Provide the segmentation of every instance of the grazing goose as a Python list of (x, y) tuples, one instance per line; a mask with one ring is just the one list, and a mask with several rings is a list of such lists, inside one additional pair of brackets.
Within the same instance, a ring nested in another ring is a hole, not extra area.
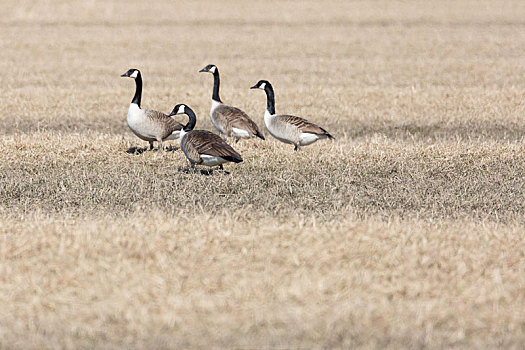
[(177, 139), (183, 126), (172, 118), (160, 112), (152, 110), (146, 110), (141, 108), (142, 80), (140, 71), (137, 69), (130, 69), (125, 73), (120, 76), (134, 78), (136, 85), (136, 91), (128, 110), (127, 117), (127, 123), (132, 132), (141, 139), (149, 142), (150, 150), (153, 149), (153, 142), (158, 141), (158, 150), (162, 150), (162, 140), (168, 140)]
[(255, 122), (249, 118), (247, 114), (238, 108), (223, 104), (219, 96), (219, 88), (220, 82), (219, 71), (215, 65), (209, 64), (198, 72), (208, 72), (213, 74), (214, 78), (214, 82), (212, 98), (212, 105), (210, 111), (210, 117), (214, 126), (221, 134), (227, 137), (233, 136), (236, 142), (241, 138), (251, 138), (257, 136), (263, 140), (265, 139)]
[(177, 104), (169, 116), (180, 114), (187, 114), (190, 119), (180, 132), (180, 146), (186, 157), (190, 162), (192, 169), (196, 164), (200, 164), (208, 166), (212, 166), (219, 165), (220, 170), (223, 170), (223, 163), (230, 162), (238, 163), (243, 161), (240, 155), (218, 135), (205, 130), (193, 130), (196, 124), (196, 116), (191, 108), (184, 104)]
[(273, 87), (267, 80), (260, 80), (257, 84), (251, 87), (251, 89), (261, 88), (266, 92), (267, 98), (267, 107), (264, 116), (265, 125), (270, 134), (281, 142), (292, 144), (295, 146), (295, 151), (300, 150), (301, 146), (311, 144), (319, 139), (326, 138), (333, 139), (333, 136), (329, 134), (326, 130), (302, 118), (295, 116), (282, 114), (277, 116), (275, 113), (275, 103)]

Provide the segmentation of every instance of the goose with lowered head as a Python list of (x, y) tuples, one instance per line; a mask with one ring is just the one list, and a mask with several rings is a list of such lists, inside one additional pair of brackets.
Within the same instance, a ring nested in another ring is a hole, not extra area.
[(196, 164), (205, 165), (210, 167), (218, 165), (221, 170), (223, 170), (223, 164), (227, 162), (239, 163), (243, 161), (242, 157), (218, 135), (206, 130), (193, 130), (196, 124), (196, 116), (191, 108), (184, 104), (177, 104), (174, 108), (170, 115), (185, 114), (189, 117), (189, 121), (183, 128), (180, 133), (180, 146), (183, 152), (190, 163), (192, 169)]

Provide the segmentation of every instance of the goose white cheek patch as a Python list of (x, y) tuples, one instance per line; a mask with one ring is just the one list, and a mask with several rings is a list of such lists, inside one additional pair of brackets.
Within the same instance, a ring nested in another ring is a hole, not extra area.
[(132, 74), (131, 76), (130, 74), (130, 77), (135, 79), (135, 77), (136, 79), (138, 75), (138, 71), (136, 69)]
[(261, 89), (265, 89), (266, 83), (262, 83), (259, 88)]
[(216, 67), (214, 66), (209, 69), (209, 70), (211, 73), (215, 73), (216, 69)]
[(185, 106), (183, 105), (184, 106), (180, 106), (177, 112), (177, 114), (184, 114), (185, 112)]

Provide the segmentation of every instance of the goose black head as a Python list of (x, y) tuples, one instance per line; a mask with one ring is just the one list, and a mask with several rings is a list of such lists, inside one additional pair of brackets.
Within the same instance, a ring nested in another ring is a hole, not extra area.
[(216, 66), (212, 64), (208, 64), (208, 65), (199, 71), (200, 72), (208, 72), (213, 74), (217, 71), (217, 67)]
[(183, 104), (177, 104), (173, 109), (171, 113), (169, 115), (170, 117), (179, 114), (186, 114), (186, 108), (190, 108), (187, 105)]
[(266, 80), (260, 80), (259, 82), (250, 88), (251, 89), (260, 89), (265, 90), (266, 88), (267, 87), (272, 85)]
[(270, 115), (274, 115), (275, 113), (275, 100), (273, 88), (271, 84), (266, 80), (259, 80), (255, 85), (250, 88), (253, 89), (261, 89), (266, 92), (267, 100), (267, 111)]
[(130, 69), (125, 73), (120, 76), (122, 77), (129, 77), (135, 79), (140, 75), (140, 71), (137, 69), (131, 68), (133, 69)]
[(178, 114), (186, 114), (189, 118), (188, 123), (183, 127), (183, 131), (186, 132), (193, 130), (196, 124), (196, 116), (192, 109), (188, 106), (184, 104), (177, 104), (173, 109), (169, 116), (171, 117), (172, 116)]

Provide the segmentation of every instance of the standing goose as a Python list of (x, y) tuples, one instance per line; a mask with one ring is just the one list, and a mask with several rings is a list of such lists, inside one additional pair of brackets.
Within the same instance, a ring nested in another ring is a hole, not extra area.
[(265, 139), (255, 122), (249, 118), (247, 114), (238, 108), (223, 104), (219, 96), (219, 88), (220, 82), (219, 71), (215, 65), (209, 64), (198, 72), (208, 72), (213, 74), (214, 78), (214, 82), (212, 98), (212, 105), (210, 111), (210, 117), (214, 126), (221, 134), (227, 137), (233, 136), (236, 142), (241, 138), (247, 138), (258, 137), (263, 140)]
[(266, 92), (267, 98), (267, 107), (264, 116), (265, 125), (270, 134), (281, 142), (292, 144), (295, 146), (295, 151), (300, 150), (301, 146), (311, 144), (319, 139), (326, 138), (334, 139), (325, 129), (300, 117), (289, 115), (275, 115), (275, 103), (273, 87), (267, 80), (260, 80), (257, 84), (251, 87), (251, 89), (261, 88)]
[(184, 104), (177, 104), (169, 115), (172, 116), (178, 114), (185, 114), (189, 116), (189, 121), (180, 132), (180, 147), (191, 164), (191, 168), (195, 168), (195, 164), (200, 164), (208, 166), (212, 166), (219, 165), (220, 170), (223, 170), (223, 163), (230, 162), (238, 163), (243, 161), (242, 157), (218, 135), (205, 130), (193, 130), (196, 124), (196, 116), (191, 108)]
[(162, 150), (162, 141), (177, 139), (183, 126), (172, 118), (160, 112), (153, 110), (148, 110), (140, 108), (142, 89), (142, 80), (140, 71), (137, 69), (130, 69), (125, 73), (120, 76), (134, 78), (136, 85), (136, 91), (128, 110), (127, 117), (127, 123), (132, 132), (141, 139), (149, 142), (150, 150), (153, 149), (153, 142), (158, 141), (158, 150)]

